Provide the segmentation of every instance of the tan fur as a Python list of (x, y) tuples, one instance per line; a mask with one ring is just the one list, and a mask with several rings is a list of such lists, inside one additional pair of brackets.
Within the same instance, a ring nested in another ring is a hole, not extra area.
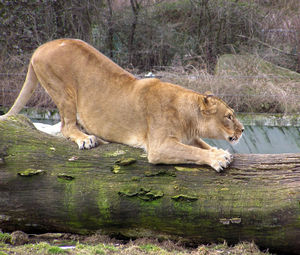
[[(29, 99), (38, 82), (45, 88), (59, 109), (62, 123), (62, 132), (64, 136), (77, 143), (80, 149), (91, 148), (104, 141), (123, 143), (131, 146), (143, 148), (147, 151), (149, 162), (170, 164), (185, 163), (206, 164), (212, 166), (216, 171), (220, 171), (230, 163), (231, 155), (226, 151), (211, 147), (199, 138), (225, 139), (231, 142), (237, 141), (242, 135), (243, 127), (234, 116), (234, 112), (221, 100), (209, 94), (203, 95), (173, 84), (163, 82), (157, 79), (138, 79), (114, 63), (91, 46), (80, 40), (68, 39), (62, 39), (46, 43), (38, 48), (33, 55), (29, 67), (25, 83), (20, 94), (12, 108), (2, 119), (10, 115), (18, 113)], [(85, 133), (78, 128), (79, 124), (84, 128)]]

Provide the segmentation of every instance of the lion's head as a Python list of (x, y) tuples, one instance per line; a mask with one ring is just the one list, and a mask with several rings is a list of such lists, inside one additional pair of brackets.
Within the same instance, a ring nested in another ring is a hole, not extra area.
[(239, 122), (234, 113), (234, 110), (229, 107), (225, 102), (218, 98), (214, 96), (209, 92), (206, 92), (200, 99), (200, 108), (201, 114), (205, 121), (200, 124), (201, 126), (205, 122), (204, 134), (207, 138), (218, 139), (223, 139), (233, 144), (237, 143), (242, 136), (244, 129), (243, 125)]

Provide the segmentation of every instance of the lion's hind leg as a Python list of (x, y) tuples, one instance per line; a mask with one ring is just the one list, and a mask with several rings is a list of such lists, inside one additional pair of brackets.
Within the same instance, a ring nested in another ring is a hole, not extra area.
[(75, 102), (69, 101), (70, 102), (65, 102), (59, 107), (60, 109), (61, 121), (61, 130), (63, 135), (68, 138), (75, 142), (78, 145), (79, 149), (90, 149), (97, 146), (102, 141), (99, 139), (97, 139), (97, 137), (93, 135), (88, 135), (81, 131), (77, 125), (76, 112), (77, 114)]
[(69, 139), (73, 141), (78, 145), (79, 149), (90, 149), (97, 146), (101, 141), (97, 139), (97, 137), (93, 135), (88, 135), (81, 131), (77, 123), (76, 93), (74, 88), (71, 86), (66, 86), (58, 79), (52, 74), (51, 79), (43, 79), (43, 77), (40, 78), (41, 84), (47, 91), (53, 100), (57, 107), (58, 107), (61, 119), (61, 131), (64, 136)]

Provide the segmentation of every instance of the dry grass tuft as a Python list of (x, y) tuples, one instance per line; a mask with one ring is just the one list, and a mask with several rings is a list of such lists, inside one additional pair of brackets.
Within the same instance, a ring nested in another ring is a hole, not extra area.
[[(299, 74), (291, 72), (290, 77), (286, 77), (278, 74), (279, 71), (272, 66), (262, 66), (258, 59), (259, 64), (255, 65), (250, 68), (248, 63), (244, 64), (245, 68), (240, 64), (241, 68), (230, 69), (236, 72), (230, 72), (226, 70), (215, 75), (210, 74), (206, 71), (195, 68), (191, 65), (187, 66), (166, 67), (160, 68), (153, 73), (162, 80), (174, 83), (201, 93), (208, 91), (212, 92), (230, 105), (236, 112), (261, 113), (281, 113), (292, 114), (300, 112), (300, 79), (297, 78)], [(0, 106), (10, 107), (14, 102), (22, 87), (27, 69), (27, 64), (29, 56), (13, 57), (0, 63), (1, 68), (0, 71)], [(55, 108), (55, 104), (43, 88), (39, 86), (26, 106), (33, 107)], [(272, 72), (277, 73), (277, 76), (272, 75)], [(15, 70), (12, 74), (9, 70)], [(240, 61), (236, 66), (239, 66)], [(137, 73), (137, 70), (132, 71)]]
[(158, 75), (162, 80), (174, 83), (201, 93), (208, 91), (212, 92), (230, 105), (236, 112), (261, 113), (282, 113), (291, 114), (300, 112), (300, 81), (290, 80), (273, 80), (270, 76), (262, 75), (249, 76), (243, 75), (229, 75), (225, 74), (217, 75), (212, 75), (204, 71), (191, 70), (187, 71), (183, 68), (179, 68), (166, 71), (159, 71), (154, 74)]
[[(0, 59), (0, 106), (11, 107), (21, 90), (26, 76), (29, 60), (31, 56), (30, 54), (27, 55), (13, 56), (7, 59)], [(36, 107), (55, 108), (55, 105), (50, 97), (43, 88), (39, 86), (34, 93), (27, 105), (31, 107)]]
[[(225, 243), (208, 245), (201, 245), (196, 248), (189, 248), (176, 244), (171, 241), (165, 241), (159, 242), (158, 240), (146, 238), (131, 241), (125, 244), (118, 240), (112, 239), (98, 235), (95, 235), (85, 239), (79, 238), (75, 244), (73, 238), (68, 240), (64, 238), (61, 240), (57, 238), (50, 240), (51, 239), (44, 240), (39, 239), (37, 243), (31, 240), (31, 243), (20, 246), (13, 246), (0, 241), (0, 255), (12, 254), (25, 255), (29, 254), (33, 255), (50, 254), (58, 254), (81, 255), (85, 254), (89, 255), (100, 254), (123, 255), (205, 255), (212, 255), (227, 254), (238, 255), (242, 254), (253, 255), (268, 255), (268, 252), (261, 252), (257, 246), (253, 243), (245, 242), (240, 243), (234, 246), (229, 246)], [(64, 249), (65, 246), (72, 247), (68, 249)]]

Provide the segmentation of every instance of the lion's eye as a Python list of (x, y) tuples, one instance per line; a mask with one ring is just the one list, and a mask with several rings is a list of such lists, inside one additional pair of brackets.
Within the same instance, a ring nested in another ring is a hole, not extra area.
[(233, 118), (234, 117), (230, 114), (226, 116), (229, 120), (232, 120)]

